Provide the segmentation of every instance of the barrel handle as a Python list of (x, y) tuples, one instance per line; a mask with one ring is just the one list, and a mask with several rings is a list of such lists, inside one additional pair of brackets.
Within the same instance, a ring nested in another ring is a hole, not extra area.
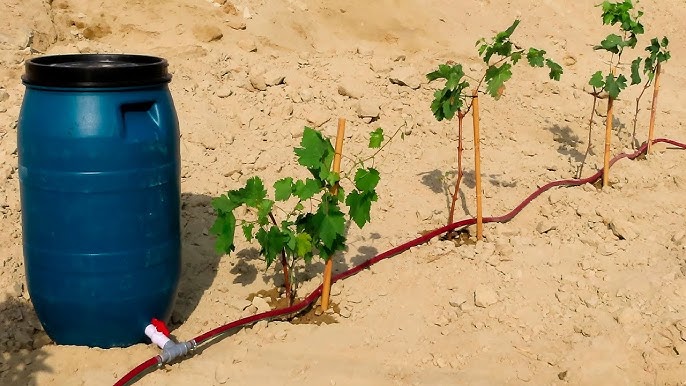
[(138, 101), (140, 102), (127, 103), (120, 105), (121, 129), (121, 136), (128, 141), (138, 142), (158, 139), (160, 128), (160, 113), (157, 101)]

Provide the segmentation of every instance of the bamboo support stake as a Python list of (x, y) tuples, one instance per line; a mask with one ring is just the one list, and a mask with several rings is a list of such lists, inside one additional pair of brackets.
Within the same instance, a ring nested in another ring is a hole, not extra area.
[[(340, 173), (340, 167), (341, 161), (345, 127), (345, 118), (339, 118), (334, 157), (332, 168), (335, 173)], [(324, 278), (322, 293), (322, 301), (321, 306), (322, 310), (327, 310), (329, 306), (330, 291), (331, 287), (331, 282), (333, 263), (333, 256), (330, 256), (325, 265)], [(331, 194), (336, 195), (338, 190), (338, 182), (332, 188)]]
[(655, 118), (657, 107), (657, 102), (659, 90), (659, 82), (661, 70), (661, 63), (657, 63), (656, 69), (654, 83), (653, 99), (652, 100), (650, 120), (649, 127), (649, 132), (647, 146), (647, 153), (650, 154), (651, 152), (652, 143), (654, 138), (654, 128)]
[(473, 110), (472, 114), (473, 116), (474, 140), (475, 160), (475, 176), (477, 208), (477, 240), (482, 240), (483, 236), (483, 225), (482, 202), (481, 177), (480, 152), (479, 120), (479, 114), (478, 91), (476, 88), (473, 92), (473, 100), (472, 104)]
[(608, 98), (607, 112), (606, 127), (606, 133), (604, 155), (603, 182), (603, 188), (607, 187), (609, 182), (609, 164), (610, 160), (611, 140), (612, 136), (613, 116), (613, 98), (609, 97)]

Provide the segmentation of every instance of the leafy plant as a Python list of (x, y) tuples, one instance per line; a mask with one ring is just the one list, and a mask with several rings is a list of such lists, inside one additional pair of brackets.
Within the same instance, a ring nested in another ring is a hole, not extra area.
[[(619, 25), (619, 31), (620, 35), (612, 33), (595, 46), (594, 50), (610, 53), (609, 72), (598, 71), (593, 74), (588, 83), (593, 89), (593, 108), (589, 124), (589, 139), (593, 122), (593, 114), (598, 99), (607, 99), (606, 135), (604, 157), (603, 187), (608, 185), (610, 152), (613, 116), (613, 104), (623, 90), (628, 87), (628, 78), (623, 74), (618, 72), (624, 52), (626, 48), (634, 49), (638, 42), (638, 36), (644, 33), (644, 27), (640, 21), (643, 11), (636, 11), (631, 0), (625, 0), (614, 3), (607, 0), (597, 6), (602, 8), (601, 16), (603, 24), (612, 26)], [(632, 85), (640, 83), (641, 79), (637, 69), (640, 62), (633, 61), (632, 65), (631, 80)], [(586, 155), (590, 152), (591, 140), (589, 144)], [(579, 168), (579, 176), (583, 167)]]
[[(216, 220), (209, 231), (216, 236), (216, 250), (220, 253), (229, 253), (235, 250), (234, 238), (238, 224), (248, 242), (254, 240), (260, 245), (260, 253), (269, 268), (279, 258), (282, 266), (286, 296), (293, 303), (296, 276), (295, 271), (301, 261), (308, 265), (316, 255), (327, 261), (337, 252), (345, 250), (347, 222), (352, 221), (361, 229), (370, 221), (371, 205), (378, 200), (376, 188), (380, 180), (380, 172), (371, 165), (365, 166), (384, 146), (384, 132), (380, 127), (371, 133), (368, 147), (377, 151), (369, 157), (355, 162), (355, 175), (337, 173), (331, 169), (335, 151), (329, 139), (325, 138), (320, 132), (305, 126), (300, 147), (293, 149), (299, 164), (308, 170), (310, 177), (303, 179), (288, 177), (280, 179), (273, 184), (273, 198), (269, 197), (262, 179), (256, 176), (249, 178), (244, 187), (230, 191), (212, 200), (212, 205), (216, 212)], [(238, 220), (236, 216), (238, 208), (246, 208), (252, 216)], [(350, 182), (347, 195), (340, 183), (344, 181)], [(347, 206), (347, 213), (343, 212), (343, 205)], [(281, 219), (277, 221), (277, 213)]]
[[(640, 75), (641, 71), (647, 79), (641, 92), (637, 98), (633, 122), (632, 143), (635, 143), (637, 120), (640, 109), (640, 101), (647, 89), (654, 83), (654, 88), (651, 111), (647, 147), (647, 152), (650, 153), (654, 135), (654, 125), (657, 106), (657, 99), (659, 91), (659, 79), (662, 64), (668, 61), (671, 57), (670, 51), (668, 51), (669, 40), (666, 36), (659, 40), (656, 38), (651, 39), (651, 44), (644, 49), (650, 54), (645, 58), (638, 57), (631, 64), (632, 84), (636, 84), (640, 83)], [(641, 64), (643, 60), (643, 68), (641, 69)]]
[[(439, 65), (438, 69), (426, 75), (429, 81), (445, 79), (445, 86), (434, 93), (434, 99), (431, 104), (431, 109), (437, 121), (452, 120), (456, 114), (458, 118), (458, 169), (456, 185), (453, 193), (448, 223), (453, 223), (455, 206), (463, 173), (462, 166), (463, 138), (463, 119), (472, 109), (473, 115), (475, 151), (475, 163), (477, 206), (477, 239), (482, 239), (482, 212), (479, 133), (478, 104), (478, 95), (481, 90), (481, 86), (485, 83), (486, 93), (496, 100), (500, 99), (504, 92), (506, 82), (513, 77), (512, 69), (525, 57), (530, 67), (548, 68), (550, 79), (558, 81), (563, 73), (562, 67), (547, 56), (545, 50), (534, 48), (524, 49), (510, 40), (521, 20), (515, 20), (512, 25), (505, 30), (498, 33), (489, 41), (483, 38), (476, 42), (479, 56), (487, 66), (479, 79), (467, 76), (462, 65), (451, 62)], [(476, 85), (470, 92), (466, 91), (470, 86), (468, 78), (476, 81)]]

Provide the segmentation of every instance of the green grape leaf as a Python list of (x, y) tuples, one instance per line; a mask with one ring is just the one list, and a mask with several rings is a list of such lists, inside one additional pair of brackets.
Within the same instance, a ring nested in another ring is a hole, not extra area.
[(658, 62), (660, 62), (660, 63), (668, 61), (671, 57), (671, 53), (669, 52), (659, 52), (657, 56)]
[(669, 43), (668, 37), (663, 37), (661, 41), (656, 38), (651, 38), (651, 44), (644, 49), (649, 52), (650, 56), (645, 59), (645, 66), (644, 73), (654, 73), (656, 68), (657, 64), (668, 61), (671, 57), (671, 53), (666, 49)]
[(322, 180), (326, 178), (330, 170), (335, 151), (329, 140), (325, 139), (321, 133), (309, 127), (305, 127), (301, 143), (301, 147), (293, 150), (298, 157), (298, 161), (301, 165), (306, 167), (312, 173), (314, 177)]
[(288, 177), (279, 180), (274, 183), (275, 195), (275, 201), (284, 201), (288, 200), (291, 196), (293, 189), (293, 177)]
[(345, 232), (345, 219), (344, 215), (336, 205), (330, 202), (323, 201), (320, 205), (315, 215), (317, 217), (318, 229), (318, 237), (322, 242), (323, 246), (332, 251), (339, 236), (344, 236)]
[(522, 57), (522, 53), (520, 52), (513, 52), (510, 56), (510, 58), (512, 61), (515, 66)]
[(289, 227), (286, 222), (283, 221), (281, 231), (286, 241), (284, 248), (287, 256), (292, 256), (295, 250), (296, 244), (296, 238), (295, 234)]
[(373, 192), (380, 180), (380, 174), (376, 169), (372, 168), (364, 169), (360, 168), (357, 171), (354, 178), (355, 186), (359, 191), (364, 192)]
[(443, 89), (437, 90), (434, 94), (434, 99), (431, 104), (431, 110), (437, 120), (441, 121), (445, 119), (449, 120), (453, 118), (456, 112), (461, 109), (465, 102), (465, 97), (462, 91), (470, 85), (464, 78), (465, 75), (461, 64), (458, 64), (454, 66), (440, 65), (438, 70), (426, 75), (430, 80), (441, 79), (446, 79), (446, 83)]
[(382, 128), (378, 128), (372, 132), (371, 133), (368, 147), (371, 148), (379, 148), (381, 145), (384, 139), (384, 135), (383, 130)]
[(293, 194), (301, 200), (307, 200), (311, 198), (323, 188), (319, 181), (312, 179), (306, 179), (304, 182), (300, 180), (296, 181), (293, 186)]
[(603, 24), (609, 25), (620, 24), (625, 36), (628, 34), (628, 39), (622, 40), (622, 44), (614, 44), (618, 41), (613, 38), (614, 43), (607, 42), (604, 48), (602, 44), (596, 49), (605, 49), (611, 52), (620, 53), (624, 47), (629, 47), (634, 48), (638, 41), (637, 36), (644, 33), (644, 27), (639, 20), (643, 14), (641, 10), (632, 15), (631, 11), (634, 7), (631, 0), (624, 0), (623, 2), (611, 3), (607, 0), (602, 3), (602, 16)]
[(597, 72), (593, 74), (588, 84), (593, 87), (597, 89), (602, 89), (605, 87), (605, 83), (602, 72), (601, 71), (597, 71)]
[(642, 59), (642, 58), (639, 57), (632, 61), (631, 68), (631, 80), (632, 78), (631, 85), (641, 84), (640, 70), (639, 70)]
[(229, 253), (235, 250), (234, 241), (236, 223), (236, 219), (232, 211), (220, 213), (209, 231), (217, 237), (215, 244), (215, 250), (219, 253)]
[(212, 207), (218, 212), (221, 213), (227, 212), (231, 212), (242, 204), (241, 202), (236, 202), (232, 201), (228, 195), (222, 195), (212, 199), (211, 202)]
[(340, 181), (340, 174), (337, 172), (328, 172), (324, 178), (329, 185), (329, 186), (333, 186), (335, 184)]
[(295, 246), (294, 250), (296, 255), (301, 258), (305, 258), (309, 264), (308, 257), (311, 259), (313, 246), (312, 243), (312, 238), (309, 234), (305, 233), (299, 233), (295, 238)]
[(343, 202), (345, 198), (345, 192), (342, 186), (339, 185), (337, 188), (336, 193), (336, 200), (339, 202)]
[(535, 48), (530, 48), (528, 52), (527, 53), (527, 58), (528, 62), (531, 67), (543, 67), (544, 65), (545, 60), (544, 55), (546, 52), (545, 50), (539, 50)]
[(254, 224), (250, 223), (246, 223), (242, 225), (242, 229), (245, 237), (247, 241), (251, 241), (253, 237), (253, 234)]
[(561, 79), (561, 75), (564, 73), (563, 69), (559, 64), (555, 62), (550, 59), (546, 59), (546, 65), (550, 70), (549, 75), (550, 79), (552, 79), (558, 81)]
[(438, 79), (447, 79), (452, 71), (452, 69), (449, 65), (445, 64), (440, 64), (438, 70), (432, 72), (426, 75), (427, 79), (431, 81)]
[(322, 200), (319, 204), (316, 212), (299, 215), (296, 221), (297, 232), (309, 233), (312, 237), (313, 247), (318, 251), (320, 256), (325, 259), (345, 247), (345, 218), (339, 207), (336, 203), (337, 199), (327, 192), (322, 196)]
[(265, 258), (268, 268), (273, 263), (277, 256), (282, 252), (286, 245), (287, 241), (287, 237), (275, 226), (270, 226), (269, 231), (265, 231), (264, 228), (260, 228), (255, 236), (261, 246), (261, 250), (260, 252)]
[(487, 84), (487, 90), (490, 95), (497, 100), (501, 96), (504, 85), (504, 83), (512, 77), (511, 69), (512, 65), (508, 63), (503, 63), (500, 67), (496, 66), (490, 66), (487, 70), (485, 76), (485, 80)]
[(452, 119), (459, 108), (457, 104), (454, 103), (455, 99), (447, 99), (449, 100), (444, 100), (441, 106), (442, 114), (444, 118), (445, 119), (450, 120)]
[(360, 229), (370, 220), (371, 203), (377, 200), (377, 194), (373, 191), (360, 192), (354, 189), (346, 198), (346, 204), (349, 208), (349, 215)]
[(267, 199), (264, 199), (256, 206), (258, 210), (258, 224), (263, 225), (263, 226), (269, 223), (269, 213), (270, 213), (274, 203), (275, 202)]
[(635, 47), (638, 42), (637, 36), (636, 35), (632, 33), (633, 34), (630, 34), (628, 39), (624, 41), (623, 45), (626, 47), (635, 48)]
[(622, 48), (626, 45), (625, 42), (621, 36), (614, 34), (610, 34), (603, 40), (599, 46), (595, 46), (594, 49), (598, 50), (599, 49), (603, 49), (607, 51), (611, 52), (615, 54), (619, 54)]
[(657, 38), (652, 38), (651, 40), (651, 44), (644, 49), (653, 55), (656, 55), (660, 50), (660, 44)]
[[(478, 49), (479, 56), (482, 56), (488, 47), (489, 47), (488, 44), (481, 44), (481, 45)], [(485, 42), (485, 38), (484, 40), (483, 38), (478, 41), (477, 40), (477, 45), (481, 42)]]
[(517, 27), (520, 23), (520, 19), (516, 19), (510, 27), (509, 27), (504, 31), (497, 34), (495, 40), (498, 41), (502, 41), (509, 38), (514, 32)]
[(298, 157), (298, 162), (303, 166), (310, 168), (320, 167), (322, 158), (326, 155), (328, 149), (326, 142), (317, 131), (305, 126), (301, 142), (301, 147), (295, 149), (295, 153)]
[(605, 89), (609, 94), (612, 99), (617, 99), (621, 91), (627, 87), (627, 82), (626, 84), (627, 79), (621, 74), (616, 78), (611, 74), (607, 74), (605, 81)]
[(479, 48), (479, 55), (482, 56), (484, 62), (488, 64), (493, 55), (498, 55), (506, 58), (512, 54), (514, 45), (509, 39), (514, 32), (520, 22), (517, 18), (508, 29), (497, 34), (490, 45), (486, 43)]
[(234, 202), (241, 202), (251, 207), (255, 207), (267, 196), (267, 192), (262, 181), (259, 177), (255, 176), (247, 180), (245, 187), (231, 191), (228, 194), (229, 199)]

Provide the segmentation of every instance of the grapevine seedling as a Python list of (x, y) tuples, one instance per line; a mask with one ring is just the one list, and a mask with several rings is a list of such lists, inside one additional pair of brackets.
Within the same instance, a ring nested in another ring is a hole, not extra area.
[(637, 119), (639, 112), (640, 101), (647, 89), (654, 83), (654, 87), (651, 108), (647, 146), (647, 153), (651, 153), (651, 148), (654, 137), (654, 126), (657, 107), (657, 101), (660, 83), (659, 83), (662, 64), (671, 58), (671, 54), (667, 49), (670, 42), (666, 36), (660, 40), (653, 38), (650, 45), (644, 49), (650, 54), (644, 59), (640, 57), (635, 59), (632, 63), (631, 69), (632, 73), (632, 84), (636, 83), (640, 83), (640, 74), (641, 61), (643, 60), (644, 64), (642, 72), (648, 77), (641, 92), (636, 101), (635, 115), (633, 121), (633, 127), (632, 142), (635, 142), (636, 133)]
[(512, 76), (512, 69), (524, 56), (531, 67), (548, 67), (550, 79), (558, 81), (563, 73), (562, 67), (551, 59), (546, 56), (546, 51), (535, 48), (524, 49), (512, 42), (510, 38), (519, 24), (520, 20), (515, 20), (511, 26), (504, 31), (498, 33), (488, 42), (482, 38), (476, 42), (479, 56), (486, 65), (486, 69), (471, 92), (466, 92), (470, 85), (462, 65), (450, 63), (439, 65), (438, 69), (426, 75), (429, 81), (440, 79), (445, 79), (445, 86), (434, 93), (434, 99), (431, 104), (431, 109), (437, 121), (452, 120), (456, 114), (458, 118), (458, 168), (456, 185), (452, 195), (452, 199), (448, 222), (453, 223), (455, 206), (463, 173), (462, 166), (463, 138), (462, 133), (463, 118), (472, 110), (474, 134), (475, 165), (477, 208), (477, 239), (481, 240), (483, 236), (483, 224), (481, 178), (478, 99), (481, 86), (485, 81), (487, 93), (497, 101), (504, 94), (505, 84)]
[[(380, 173), (373, 166), (374, 156), (391, 140), (384, 142), (384, 131), (380, 128), (371, 133), (368, 148), (377, 149), (372, 156), (356, 161), (352, 170), (357, 168), (354, 175), (341, 174), (332, 170), (335, 150), (330, 141), (316, 130), (305, 126), (300, 147), (293, 149), (299, 164), (307, 169), (311, 177), (304, 179), (289, 177), (281, 178), (273, 184), (273, 198), (268, 197), (266, 188), (261, 178), (255, 176), (248, 179), (244, 187), (229, 191), (211, 201), (217, 217), (209, 232), (216, 235), (215, 248), (220, 253), (230, 253), (235, 250), (234, 237), (239, 224), (247, 241), (256, 240), (260, 247), (260, 253), (269, 268), (279, 256), (282, 267), (286, 297), (292, 305), (295, 297), (296, 279), (295, 271), (301, 262), (309, 264), (316, 255), (328, 262), (336, 253), (346, 249), (346, 223), (352, 220), (360, 229), (369, 222), (372, 203), (378, 200), (376, 188), (380, 180)], [(236, 215), (238, 208), (247, 208), (251, 215), (246, 219), (237, 219)], [(339, 184), (347, 180), (352, 186), (347, 186), (348, 194)], [(342, 211), (343, 203), (348, 207), (347, 214)], [(364, 165), (371, 160), (372, 166)], [(290, 204), (289, 209), (285, 209), (286, 204)]]
[[(604, 25), (619, 25), (622, 36), (615, 34), (610, 34), (598, 45), (593, 48), (611, 53), (609, 73), (604, 74), (602, 70), (595, 72), (591, 77), (588, 84), (594, 88), (591, 94), (594, 98), (594, 112), (597, 99), (607, 99), (606, 133), (605, 140), (603, 176), (603, 187), (608, 186), (610, 152), (613, 118), (613, 104), (623, 90), (627, 88), (627, 78), (622, 74), (617, 73), (620, 65), (622, 56), (625, 48), (635, 48), (639, 35), (644, 33), (644, 28), (639, 19), (643, 15), (643, 11), (631, 12), (635, 9), (631, 0), (626, 0), (616, 3), (612, 3), (606, 0), (602, 4), (602, 20)], [(639, 71), (631, 71), (632, 85), (641, 82)], [(589, 137), (592, 124), (592, 118), (589, 127)], [(586, 154), (588, 154), (591, 145), (589, 140), (589, 149)], [(604, 91), (607, 95), (601, 95)]]

